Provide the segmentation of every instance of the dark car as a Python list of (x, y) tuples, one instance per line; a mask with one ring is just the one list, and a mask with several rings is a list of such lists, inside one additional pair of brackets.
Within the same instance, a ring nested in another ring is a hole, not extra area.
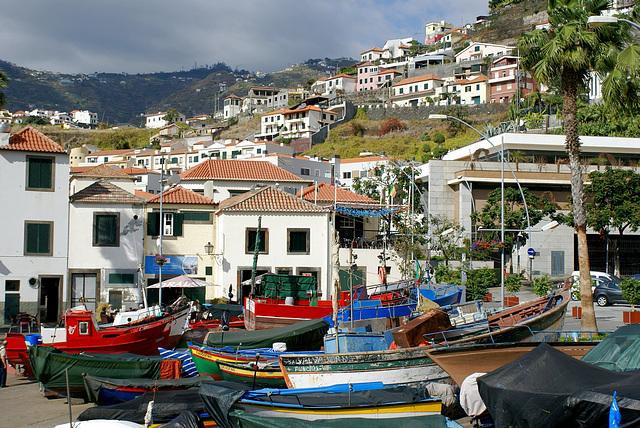
[(619, 286), (619, 283), (614, 282), (610, 281), (602, 281), (595, 289), (593, 293), (594, 299), (599, 306), (606, 306), (610, 304), (621, 303), (628, 303), (622, 296), (622, 291)]

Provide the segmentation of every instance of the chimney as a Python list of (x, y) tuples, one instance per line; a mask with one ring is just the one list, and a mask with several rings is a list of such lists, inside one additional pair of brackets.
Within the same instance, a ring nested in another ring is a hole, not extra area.
[(11, 133), (11, 125), (5, 122), (1, 122), (3, 123), (0, 123), (0, 145), (5, 146), (9, 145), (9, 140)]
[(334, 186), (336, 185), (335, 180), (340, 171), (340, 156), (335, 154), (333, 154), (329, 162), (331, 166), (331, 185)]
[(206, 181), (204, 184), (204, 196), (209, 198), (214, 199), (214, 190), (213, 181)]

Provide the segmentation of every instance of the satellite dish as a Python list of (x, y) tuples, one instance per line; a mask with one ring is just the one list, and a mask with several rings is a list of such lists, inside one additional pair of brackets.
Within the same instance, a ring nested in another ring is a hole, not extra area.
[(38, 288), (40, 284), (38, 279), (34, 277), (30, 277), (28, 281), (30, 287), (36, 289)]
[(172, 185), (177, 185), (181, 180), (178, 174), (173, 174), (166, 180)]

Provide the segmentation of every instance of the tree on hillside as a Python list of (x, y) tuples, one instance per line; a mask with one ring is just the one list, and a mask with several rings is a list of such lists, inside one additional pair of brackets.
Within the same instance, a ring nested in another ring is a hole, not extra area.
[[(590, 183), (585, 186), (585, 193), (591, 201), (585, 204), (587, 215), (587, 225), (598, 232), (609, 241), (610, 232), (616, 230), (621, 239), (624, 232), (628, 230), (635, 233), (640, 227), (640, 175), (631, 170), (615, 169), (607, 167), (604, 172), (594, 171), (589, 174)], [(620, 276), (620, 261), (619, 240), (615, 240), (613, 249), (615, 264), (615, 274)]]
[(163, 121), (164, 120), (169, 124), (171, 124), (179, 120), (179, 114), (178, 110), (174, 108), (170, 108), (163, 117)]
[(8, 84), (9, 80), (8, 78), (4, 72), (0, 71), (0, 107), (1, 109), (6, 103), (6, 98), (4, 92), (1, 91), (2, 89), (6, 88), (7, 84)]
[[(580, 143), (576, 118), (578, 92), (588, 80), (590, 70), (602, 73), (617, 71), (613, 78), (604, 80), (608, 87), (613, 86), (617, 79), (625, 76), (624, 68), (615, 68), (616, 61), (626, 61), (628, 66), (634, 64), (630, 71), (637, 73), (639, 62), (633, 55), (620, 56), (626, 44), (631, 40), (628, 26), (615, 25), (590, 28), (587, 22), (589, 16), (598, 15), (609, 8), (609, 0), (548, 0), (549, 29), (539, 29), (522, 35), (518, 42), (519, 53), (523, 69), (530, 71), (537, 81), (544, 84), (549, 84), (559, 77), (563, 103), (563, 113), (566, 138), (565, 145), (568, 155), (572, 177), (571, 181), (574, 225), (578, 240), (578, 251), (582, 315), (581, 326), (583, 330), (597, 330), (590, 280), (590, 268), (586, 232), (587, 218), (584, 203), (584, 187), (580, 157)], [(625, 92), (629, 100), (620, 99), (621, 104), (638, 97), (637, 90)], [(603, 88), (604, 96), (613, 92), (608, 88)], [(619, 89), (628, 88), (629, 84), (618, 84)]]

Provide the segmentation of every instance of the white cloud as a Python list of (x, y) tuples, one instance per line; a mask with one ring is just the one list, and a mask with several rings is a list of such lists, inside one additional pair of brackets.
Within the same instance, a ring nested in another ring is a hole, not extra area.
[(457, 26), (475, 20), (475, 16), (488, 13), (486, 1), (470, 0), (396, 0), (318, 1), (300, 0), (238, 0), (230, 1), (200, 0), (104, 0), (100, 1), (60, 0), (34, 0), (27, 2), (5, 2), (0, 19), (0, 40), (4, 40), (0, 59), (31, 68), (70, 73), (101, 71), (130, 73), (179, 70), (222, 61), (231, 66), (251, 70), (274, 71), (310, 58), (358, 57), (360, 52), (374, 46), (381, 46), (388, 39), (416, 36), (420, 41), (426, 23), (443, 19)]

